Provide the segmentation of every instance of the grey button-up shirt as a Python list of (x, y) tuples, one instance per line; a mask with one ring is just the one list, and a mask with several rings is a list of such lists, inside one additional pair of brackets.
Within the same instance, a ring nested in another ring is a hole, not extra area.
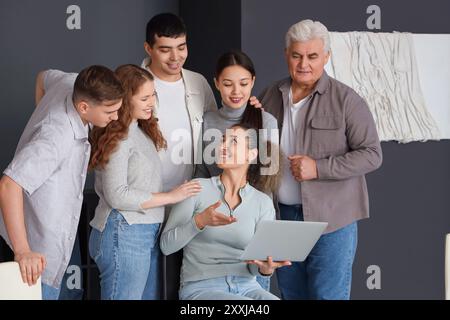
[[(297, 139), (295, 149), (298, 154), (306, 155), (316, 160), (318, 175), (318, 179), (307, 181), (301, 183), (301, 194), (304, 219), (308, 221), (319, 221), (328, 222), (327, 232), (331, 232), (343, 227), (357, 220), (369, 217), (369, 201), (365, 175), (379, 167), (382, 162), (382, 151), (373, 117), (365, 101), (352, 89), (339, 81), (328, 76), (325, 71), (317, 83), (308, 101), (298, 119)], [(259, 98), (265, 110), (275, 116), (281, 130), (284, 120), (284, 104), (287, 100), (292, 79), (288, 78), (277, 82), (262, 92)]]
[[(3, 173), (8, 176), (21, 186), (24, 191), (24, 212), (29, 244), (32, 250), (44, 254), (47, 261), (47, 266), (42, 276), (42, 282), (48, 285), (56, 287), (60, 285), (63, 276), (70, 260), (80, 215), (83, 198), (83, 191), (90, 152), (90, 145), (88, 141), (88, 126), (84, 125), (72, 102), (73, 87), (77, 74), (69, 74), (54, 70), (48, 70), (44, 76), (45, 95), (31, 117), (21, 137), (12, 161)], [(0, 214), (0, 233), (11, 247), (6, 231), (2, 217)]]

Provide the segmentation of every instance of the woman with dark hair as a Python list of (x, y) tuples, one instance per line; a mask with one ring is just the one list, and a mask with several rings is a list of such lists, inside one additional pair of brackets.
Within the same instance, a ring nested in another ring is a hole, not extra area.
[(274, 262), (270, 257), (265, 261), (256, 260), (250, 261), (241, 261), (240, 257), (253, 236), (258, 225), (262, 220), (275, 220), (275, 211), (272, 200), (268, 195), (256, 189), (254, 185), (268, 179), (277, 179), (277, 175), (262, 175), (261, 170), (272, 165), (271, 160), (278, 160), (269, 153), (277, 150), (268, 148), (268, 159), (260, 158), (260, 151), (268, 143), (259, 143), (259, 137), (253, 128), (240, 123), (232, 127), (224, 137), (221, 145), (218, 166), (223, 171), (221, 175), (206, 179), (197, 179), (202, 187), (202, 192), (175, 205), (172, 209), (161, 237), (160, 245), (163, 253), (168, 255), (183, 248), (183, 259), (181, 273), (179, 297), (183, 300), (200, 299), (215, 299), (222, 300), (245, 299), (268, 300), (279, 298), (262, 288), (256, 280), (256, 276), (270, 276), (277, 267), (290, 265), (290, 261)]
[(122, 65), (115, 71), (126, 93), (118, 116), (118, 120), (111, 123), (105, 128), (94, 128), (91, 134), (92, 152), (89, 167), (95, 170), (95, 189), (100, 199), (93, 219), (90, 224), (93, 228), (90, 236), (89, 250), (100, 271), (102, 299), (157, 299), (159, 291), (158, 284), (159, 273), (157, 269), (159, 252), (157, 237), (164, 217), (164, 205), (176, 203), (198, 193), (200, 189), (198, 182), (188, 182), (166, 193), (162, 193), (161, 166), (158, 151), (166, 147), (166, 142), (160, 131), (154, 112), (156, 97), (152, 75), (147, 71), (133, 65)]
[[(263, 109), (253, 107), (249, 102), (256, 75), (253, 63), (249, 57), (244, 53), (240, 51), (230, 51), (219, 57), (216, 66), (214, 82), (217, 89), (220, 93), (222, 101), (222, 106), (219, 110), (206, 112), (204, 115), (203, 130), (204, 139), (203, 148), (203, 164), (196, 166), (196, 177), (208, 177), (215, 176), (221, 173), (221, 169), (216, 165), (216, 161), (215, 151), (220, 144), (220, 137), (224, 134), (227, 129), (236, 124), (242, 123), (259, 130), (259, 133), (263, 135), (265, 139), (278, 144), (278, 128), (276, 119), (270, 114), (263, 111)], [(261, 190), (265, 192), (268, 190)]]
[[(279, 140), (278, 135), (278, 127), (276, 119), (269, 113), (260, 108), (253, 107), (249, 102), (251, 92), (255, 82), (256, 72), (252, 61), (246, 54), (240, 51), (230, 51), (220, 56), (216, 64), (215, 76), (214, 80), (216, 88), (220, 93), (222, 101), (222, 107), (218, 110), (208, 112), (204, 114), (203, 130), (203, 146), (202, 163), (196, 166), (195, 177), (205, 178), (215, 176), (220, 174), (222, 170), (216, 165), (216, 150), (220, 143), (220, 139), (218, 139), (227, 129), (236, 124), (243, 123), (255, 128), (264, 138), (278, 145)], [(266, 183), (255, 185), (258, 190), (262, 191), (270, 195), (276, 191), (275, 187)], [(265, 290), (269, 290), (270, 286), (270, 278), (257, 276), (257, 280)]]

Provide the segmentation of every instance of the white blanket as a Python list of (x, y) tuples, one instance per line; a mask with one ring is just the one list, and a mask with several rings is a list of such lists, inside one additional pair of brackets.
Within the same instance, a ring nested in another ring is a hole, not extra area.
[[(418, 68), (416, 60), (416, 50), (412, 35), (407, 33), (390, 33), (348, 32), (344, 33), (330, 32), (332, 60), (326, 67), (328, 73), (356, 90), (361, 96), (365, 98), (374, 117), (381, 141), (395, 140), (404, 143), (415, 141), (437, 140), (443, 138), (436, 121), (426, 105), (426, 101), (422, 93), (419, 72), (425, 67)], [(446, 84), (444, 79), (435, 79), (434, 83), (438, 82), (441, 86)], [(441, 65), (449, 66), (449, 62), (440, 60)], [(443, 120), (444, 127), (450, 127), (450, 123), (445, 125), (449, 121)], [(443, 92), (448, 94), (450, 81), (446, 83), (448, 89)], [(450, 110), (450, 105), (446, 105), (446, 110)], [(422, 63), (420, 58), (418, 63)]]
[(427, 108), (430, 112), (435, 120), (441, 132), (441, 139), (450, 139), (450, 34), (413, 34), (412, 36), (416, 53), (416, 58), (419, 71), (419, 77)]

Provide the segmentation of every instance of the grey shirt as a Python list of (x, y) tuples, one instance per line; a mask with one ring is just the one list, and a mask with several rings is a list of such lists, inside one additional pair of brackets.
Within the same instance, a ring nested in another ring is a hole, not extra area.
[[(327, 232), (331, 232), (343, 227), (355, 221), (369, 216), (369, 201), (365, 174), (376, 170), (382, 164), (382, 150), (373, 117), (365, 101), (354, 90), (337, 80), (329, 77), (325, 71), (317, 83), (308, 101), (298, 119), (297, 139), (295, 148), (299, 154), (307, 155), (316, 160), (317, 165), (318, 179), (301, 182), (301, 196), (305, 221), (319, 221), (328, 222)], [(290, 77), (275, 83), (263, 91), (259, 98), (265, 110), (275, 116), (281, 130), (284, 122), (284, 105), (288, 99), (291, 82)]]
[(112, 153), (108, 163), (104, 169), (95, 171), (95, 190), (99, 197), (99, 203), (96, 209), (94, 219), (90, 222), (91, 226), (102, 232), (112, 209), (119, 210), (129, 224), (143, 224), (162, 223), (164, 216), (164, 207), (159, 207), (147, 209), (142, 209), (140, 205), (145, 201), (151, 199), (153, 193), (158, 193), (162, 191), (161, 162), (154, 144), (150, 137), (139, 128), (137, 122), (132, 122), (129, 128), (128, 136), (118, 144), (117, 150)]
[[(216, 130), (216, 137), (220, 132), (220, 137), (225, 134), (226, 130), (241, 122), (243, 114), (247, 106), (245, 105), (238, 109), (231, 108), (223, 103), (221, 109), (214, 111), (209, 111), (204, 114), (203, 131), (203, 135), (210, 133), (214, 135), (215, 132), (210, 130)], [(202, 158), (203, 160), (202, 164), (196, 166), (195, 177), (207, 178), (218, 175), (223, 171), (219, 168), (218, 168), (215, 162), (210, 161), (210, 163), (205, 159), (205, 155), (216, 146), (220, 144), (221, 140), (218, 141), (213, 139), (211, 141), (204, 139), (203, 142), (203, 146), (204, 154)], [(270, 113), (262, 111), (263, 128), (268, 130), (264, 131), (266, 139), (278, 144), (278, 137), (279, 139), (277, 120)]]
[[(90, 152), (90, 145), (88, 141), (88, 126), (84, 125), (72, 102), (73, 85), (77, 74), (69, 74), (54, 70), (50, 70), (44, 73), (44, 83), (45, 95), (33, 113), (19, 141), (13, 160), (3, 173), (8, 176), (23, 188), (25, 222), (29, 244), (32, 250), (43, 254), (47, 262), (47, 266), (42, 275), (42, 282), (53, 287), (59, 286), (69, 262), (76, 235), (83, 198), (83, 191)], [(0, 233), (11, 247), (6, 231), (2, 217), (0, 214)]]
[[(183, 249), (183, 261), (181, 271), (181, 282), (201, 280), (230, 275), (237, 276), (253, 276), (260, 275), (255, 265), (248, 265), (239, 259), (254, 234), (259, 222), (263, 220), (275, 220), (275, 210), (271, 198), (248, 184), (238, 191), (242, 201), (232, 212), (224, 200), (225, 190), (220, 178), (216, 176), (208, 179), (198, 179), (202, 187), (202, 192), (177, 204), (172, 208), (166, 225), (162, 234), (160, 244), (162, 252), (167, 255)], [(227, 215), (231, 214), (237, 218), (237, 222), (224, 226), (207, 226), (201, 230), (196, 226), (194, 216), (219, 200), (223, 201), (217, 211)]]

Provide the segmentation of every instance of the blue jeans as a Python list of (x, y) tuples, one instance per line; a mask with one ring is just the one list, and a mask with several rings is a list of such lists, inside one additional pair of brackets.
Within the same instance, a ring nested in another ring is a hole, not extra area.
[[(352, 270), (357, 244), (357, 223), (355, 222), (333, 232), (322, 235), (304, 262), (295, 262), (290, 266), (276, 269), (278, 284), (283, 299), (294, 300), (302, 299), (327, 300), (349, 300), (351, 288)], [(303, 221), (303, 211), (301, 205), (286, 205), (279, 203), (281, 220), (292, 220)]]
[(129, 225), (120, 212), (113, 209), (109, 215), (105, 229), (101, 232), (94, 228), (90, 233), (89, 248), (90, 254), (100, 270), (101, 298), (104, 300), (154, 300), (160, 298), (160, 279), (159, 264), (161, 256), (158, 239), (160, 224), (137, 224)]
[(180, 300), (279, 300), (279, 298), (267, 291), (263, 289), (254, 277), (234, 276), (226, 276), (196, 281), (188, 281), (181, 284), (180, 287), (179, 294)]
[(270, 291), (270, 283), (271, 277), (263, 276), (256, 276), (256, 280), (261, 286), (261, 287), (267, 291)]
[(42, 289), (42, 299), (45, 300), (57, 300), (59, 299), (60, 291), (61, 289), (50, 286), (44, 283), (42, 283), (41, 286), (42, 286), (41, 291)]

